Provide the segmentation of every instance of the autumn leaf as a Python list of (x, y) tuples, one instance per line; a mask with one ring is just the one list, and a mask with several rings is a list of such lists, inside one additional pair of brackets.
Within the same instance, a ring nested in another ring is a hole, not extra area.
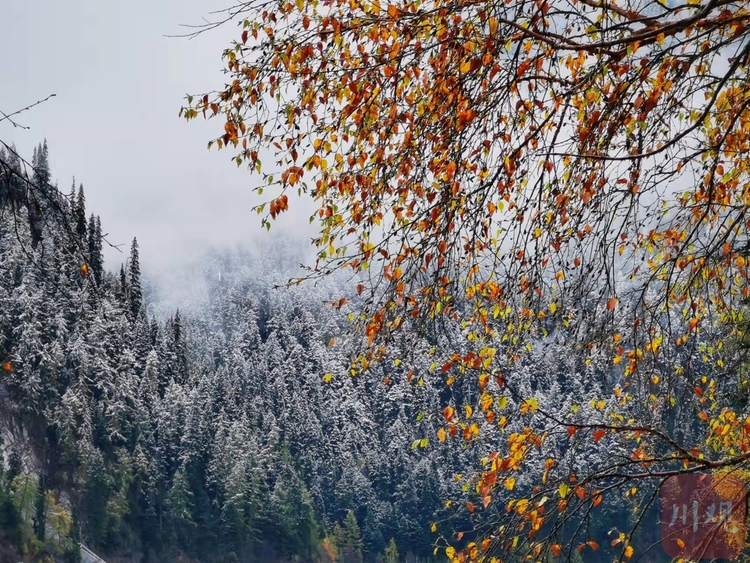
[(525, 414), (534, 413), (538, 408), (538, 403), (537, 399), (532, 397), (533, 398), (523, 401), (520, 407), (521, 414)]
[(558, 492), (561, 498), (563, 499), (567, 496), (570, 491), (570, 487), (567, 484), (564, 483), (560, 484), (558, 488)]
[(450, 423), (453, 419), (455, 414), (455, 409), (454, 411), (453, 407), (448, 406), (444, 408), (443, 412), (446, 422)]

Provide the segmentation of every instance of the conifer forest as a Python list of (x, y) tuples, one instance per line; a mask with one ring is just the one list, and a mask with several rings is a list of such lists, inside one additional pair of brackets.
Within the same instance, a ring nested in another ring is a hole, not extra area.
[[(37, 12), (0, 20), (0, 32), (20, 55), (0, 59), (0, 75), (19, 78), (11, 91), (0, 83), (0, 563), (647, 563), (750, 560), (750, 360), (750, 0), (236, 0), (157, 44), (151, 24), (173, 0), (115, 13), (107, 3), (81, 0), (38, 18), (57, 38), (38, 64)], [(61, 134), (55, 94), (16, 103), (26, 84), (43, 76), (76, 121)], [(258, 233), (232, 244), (202, 244), (246, 220)], [(242, 175), (242, 191), (226, 192), (226, 168)], [(81, 6), (109, 14), (111, 22), (76, 17)], [(190, 257), (169, 263), (181, 234)], [(105, 186), (68, 179), (72, 167)], [(115, 42), (92, 39), (102, 32), (127, 30)], [(31, 148), (25, 119), (42, 131)], [(159, 120), (164, 99), (169, 102), (171, 125)], [(218, 76), (201, 70), (206, 51)], [(198, 89), (174, 96), (175, 83)], [(78, 44), (78, 58), (59, 55)], [(46, 129), (65, 142), (46, 143)]]

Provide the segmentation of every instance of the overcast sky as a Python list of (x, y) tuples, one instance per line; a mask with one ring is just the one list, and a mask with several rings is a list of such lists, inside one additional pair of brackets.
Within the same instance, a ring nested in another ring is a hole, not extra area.
[[(227, 7), (232, 0), (1, 0), (0, 17), (0, 110), (9, 113), (54, 93), (57, 97), (17, 117), (30, 131), (15, 129), (7, 122), (0, 122), (0, 139), (14, 142), (28, 160), (34, 145), (46, 138), (49, 146), (52, 172), (62, 191), (67, 193), (74, 177), (84, 185), (88, 210), (100, 215), (110, 242), (129, 245), (133, 235), (138, 237), (143, 265), (150, 271), (181, 263), (208, 245), (232, 244), (270, 235), (260, 231), (260, 217), (250, 209), (259, 199), (251, 192), (258, 178), (230, 162), (231, 153), (206, 150), (207, 141), (221, 131), (220, 121), (184, 123), (177, 115), (187, 93), (200, 93), (224, 85), (220, 54), (238, 32), (234, 23), (191, 40), (166, 37), (186, 32), (179, 24), (196, 24), (215, 10)], [(285, 232), (309, 235), (310, 203), (294, 202), (299, 210), (285, 219), (281, 226)], [(120, 259), (110, 250), (106, 255), (110, 267)]]

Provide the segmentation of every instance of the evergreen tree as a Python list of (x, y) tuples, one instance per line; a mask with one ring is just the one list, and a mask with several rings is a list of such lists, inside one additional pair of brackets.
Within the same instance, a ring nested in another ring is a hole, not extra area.
[(49, 156), (46, 138), (35, 150), (32, 158), (33, 176), (32, 181), (37, 188), (45, 188), (50, 185), (51, 176), (49, 164)]
[(134, 237), (131, 247), (128, 269), (128, 280), (130, 304), (130, 311), (133, 319), (137, 318), (142, 305), (141, 275), (139, 259), (139, 249), (137, 239)]
[(394, 539), (391, 538), (390, 542), (385, 551), (384, 558), (384, 563), (399, 563), (399, 556), (397, 546)]
[(26, 191), (24, 199), (26, 204), (30, 228), (32, 248), (36, 248), (43, 236), (42, 205), (44, 202), (43, 194), (50, 194), (50, 181), (51, 177), (49, 167), (47, 142), (45, 140), (34, 152), (32, 159), (32, 165), (33, 171), (31, 179), (31, 183)]
[(106, 547), (107, 532), (109, 527), (107, 506), (111, 493), (111, 480), (101, 455), (98, 451), (93, 453), (86, 474), (83, 496), (84, 508), (87, 518), (87, 529), (95, 546)]
[(83, 185), (80, 183), (76, 202), (76, 206), (74, 210), (75, 230), (79, 240), (82, 244), (86, 244), (87, 238), (86, 200)]
[(103, 273), (103, 264), (102, 241), (101, 225), (100, 218), (91, 214), (88, 225), (88, 254), (89, 264), (97, 286), (101, 285)]
[(41, 475), (38, 480), (37, 490), (34, 501), (34, 507), (33, 526), (35, 535), (40, 541), (44, 542), (46, 538), (47, 493), (45, 485), (46, 481), (44, 475)]
[(121, 306), (124, 310), (130, 310), (129, 291), (129, 286), (124, 264), (122, 264), (119, 271), (118, 281), (116, 285), (115, 295)]
[(80, 546), (81, 542), (81, 535), (79, 517), (77, 508), (73, 505), (71, 516), (72, 522), (66, 545), (63, 554), (64, 563), (81, 563), (82, 559)]
[(336, 540), (339, 552), (339, 563), (362, 563), (362, 544), (359, 526), (355, 515), (353, 511), (349, 510), (344, 521), (344, 525), (338, 529)]
[(0, 450), (0, 545), (5, 543), (14, 547), (18, 547), (21, 541), (22, 519), (19, 511), (12, 498), (11, 491), (12, 478), (10, 473), (5, 471), (5, 459)]

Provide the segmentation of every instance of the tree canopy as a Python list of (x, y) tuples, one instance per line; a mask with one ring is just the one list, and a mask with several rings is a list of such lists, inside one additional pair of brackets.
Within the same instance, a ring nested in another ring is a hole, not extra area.
[[(514, 2), (459, 0), (279, 0), (254, 0), (231, 7), (217, 23), (239, 22), (239, 37), (223, 54), (228, 81), (218, 92), (188, 97), (184, 118), (215, 117), (223, 123), (221, 134), (208, 144), (231, 150), (238, 165), (246, 164), (264, 179), (255, 191), (273, 193), (259, 209), (265, 226), (289, 208), (293, 192), (311, 194), (317, 207), (319, 257), (308, 278), (346, 269), (354, 274), (358, 296), (352, 318), (367, 347), (352, 369), (390, 360), (388, 343), (395, 332), (442, 334), (447, 323), (461, 326), (465, 340), (446, 344), (447, 361), (430, 369), (450, 387), (459, 378), (476, 380), (476, 401), (462, 411), (447, 405), (437, 439), (487, 440), (487, 458), (472, 484), (480, 502), (466, 504), (467, 513), (484, 513), (485, 540), (447, 549), (450, 559), (472, 560), (489, 554), (504, 559), (507, 552), (554, 557), (600, 546), (581, 529), (580, 518), (598, 507), (603, 495), (623, 495), (634, 504), (635, 518), (612, 544), (624, 559), (634, 555), (633, 532), (666, 478), (680, 474), (742, 467), (750, 458), (747, 382), (742, 361), (748, 279), (750, 109), (748, 3), (724, 0), (521, 0)], [(525, 361), (552, 340), (584, 354), (575, 376), (601, 385), (589, 405), (562, 405), (509, 377), (510, 365)], [(602, 442), (613, 455), (576, 471), (558, 461), (565, 455), (596, 447)], [(573, 527), (570, 547), (557, 538), (566, 525)], [(533, 476), (517, 487), (522, 466)], [(505, 433), (506, 425), (520, 421), (518, 431)], [(494, 499), (514, 497), (498, 508)]]

